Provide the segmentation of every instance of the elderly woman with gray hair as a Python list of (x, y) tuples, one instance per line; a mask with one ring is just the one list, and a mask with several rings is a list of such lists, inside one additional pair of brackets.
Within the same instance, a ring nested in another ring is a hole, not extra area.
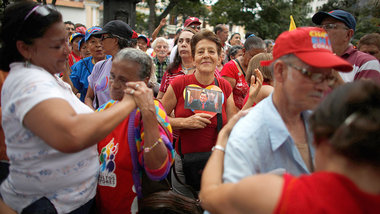
[(138, 210), (137, 200), (148, 195), (145, 191), (141, 184), (142, 178), (147, 178), (158, 181), (165, 179), (171, 167), (173, 150), (171, 141), (172, 141), (171, 127), (166, 116), (165, 111), (160, 103), (154, 99), (152, 90), (147, 85), (151, 74), (152, 60), (148, 55), (140, 50), (132, 48), (125, 48), (115, 55), (110, 73), (110, 94), (112, 99), (97, 110), (102, 111), (106, 109), (111, 108), (123, 98), (123, 94), (128, 93), (137, 105), (137, 109), (131, 112), (126, 119), (121, 122), (108, 136), (98, 143), (98, 149), (100, 165), (98, 184), (97, 201), (98, 210), (102, 213), (136, 213)]

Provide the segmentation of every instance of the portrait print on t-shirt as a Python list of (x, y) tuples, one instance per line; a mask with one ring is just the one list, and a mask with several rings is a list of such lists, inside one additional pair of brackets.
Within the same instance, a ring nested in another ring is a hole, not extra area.
[(184, 94), (185, 102), (184, 109), (190, 109), (196, 113), (208, 113), (214, 116), (215, 115), (222, 112), (222, 105), (224, 101), (224, 97), (222, 91), (218, 86), (212, 85), (206, 88), (202, 88), (196, 85), (190, 85), (185, 87)]

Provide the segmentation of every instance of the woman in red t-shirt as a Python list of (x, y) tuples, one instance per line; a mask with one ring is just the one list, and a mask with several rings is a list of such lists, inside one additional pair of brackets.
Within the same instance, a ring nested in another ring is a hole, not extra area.
[[(197, 111), (184, 107), (190, 102), (185, 103), (184, 91), (186, 91), (186, 86), (192, 85), (199, 89), (199, 92), (203, 91), (207, 91), (206, 88), (212, 89), (213, 88), (219, 87), (224, 98), (219, 107), (221, 110), (223, 124), (236, 113), (236, 109), (233, 101), (232, 90), (230, 84), (222, 78), (215, 77), (214, 72), (221, 55), (221, 47), (220, 42), (214, 33), (208, 30), (202, 30), (193, 36), (191, 43), (192, 56), (194, 57), (195, 70), (194, 74), (181, 76), (178, 77), (172, 81), (162, 100), (163, 105), (167, 113), (175, 111), (175, 118), (170, 118), (170, 123), (172, 127), (180, 132), (179, 136), (181, 143), (181, 151), (176, 152), (184, 154), (190, 153), (209, 152), (215, 144), (217, 136), (217, 119), (216, 112), (196, 113)], [(176, 159), (176, 168), (182, 165), (180, 159)], [(210, 97), (209, 104), (211, 101), (211, 95)], [(180, 168), (177, 172), (182, 171)], [(175, 184), (172, 185), (176, 188)]]
[(213, 213), (375, 213), (380, 213), (380, 167), (380, 86), (374, 82), (366, 81), (357, 81), (353, 83), (348, 83), (336, 89), (329, 95), (325, 99), (310, 118), (311, 128), (314, 134), (314, 144), (316, 148), (315, 157), (316, 172), (310, 175), (303, 175), (299, 177), (294, 177), (288, 174), (282, 176), (271, 174), (256, 175), (244, 179), (237, 183), (228, 183), (222, 184), (222, 176), (224, 151), (229, 133), (239, 117), (234, 117), (220, 132), (217, 144), (218, 146), (211, 156), (202, 176), (202, 189), (200, 195), (203, 208)]

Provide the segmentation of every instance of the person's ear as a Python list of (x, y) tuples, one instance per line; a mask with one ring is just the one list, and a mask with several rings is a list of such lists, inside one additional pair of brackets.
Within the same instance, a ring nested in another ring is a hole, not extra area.
[(26, 44), (24, 41), (22, 41), (18, 40), (17, 42), (16, 40), (16, 47), (18, 51), (23, 57), (25, 59), (30, 60), (32, 55), (32, 49), (31, 45)]
[(276, 82), (284, 82), (284, 81), (286, 78), (288, 70), (287, 65), (284, 61), (280, 60), (277, 60), (273, 66), (273, 76)]
[(349, 29), (348, 31), (347, 29), (347, 35), (349, 40), (353, 37), (354, 33), (354, 30), (353, 29)]

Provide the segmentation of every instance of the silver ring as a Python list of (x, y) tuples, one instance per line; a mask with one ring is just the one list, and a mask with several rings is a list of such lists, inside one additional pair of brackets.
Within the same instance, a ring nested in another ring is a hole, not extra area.
[(135, 90), (133, 88), (130, 93), (132, 96), (134, 94)]
[(136, 84), (136, 85), (135, 87), (136, 91), (139, 86), (139, 84)]

